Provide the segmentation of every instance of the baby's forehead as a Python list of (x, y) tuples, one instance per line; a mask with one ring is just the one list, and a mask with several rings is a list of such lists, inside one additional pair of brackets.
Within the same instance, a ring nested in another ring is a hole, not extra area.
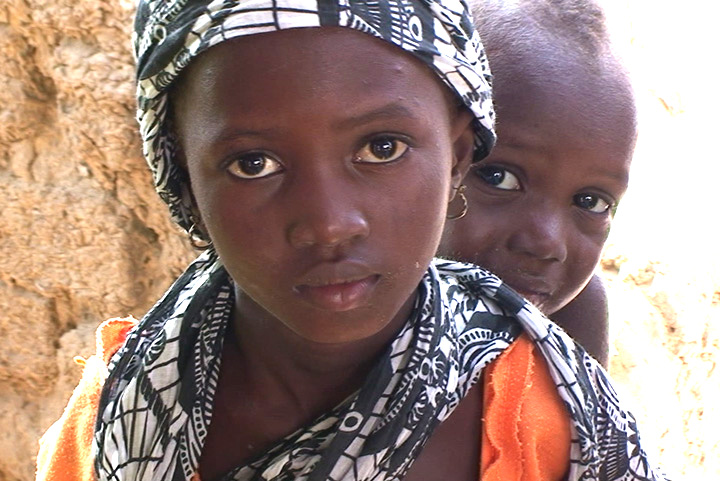
[(599, 40), (592, 44), (598, 49), (591, 51), (587, 45), (591, 42), (579, 40), (560, 31), (550, 30), (548, 25), (536, 22), (532, 19), (525, 18), (506, 23), (487, 21), (481, 24), (493, 77), (493, 91), (500, 125), (507, 116), (535, 114), (547, 117), (562, 117), (575, 116), (584, 119), (592, 114), (602, 120), (596, 122), (597, 130), (596, 135), (602, 135), (602, 122), (620, 123), (629, 136), (635, 136), (635, 112), (633, 91), (629, 75), (618, 58), (614, 55), (608, 42), (601, 44)]
[(512, 123), (530, 128), (536, 124), (565, 125), (575, 136), (605, 139), (609, 147), (618, 143), (630, 145), (636, 135), (636, 111), (632, 89), (624, 71), (614, 64), (592, 68), (577, 62), (571, 57), (562, 57), (551, 62), (548, 57), (531, 56), (527, 57), (514, 57), (514, 61), (495, 70), (495, 104), (498, 116), (499, 136), (502, 137), (503, 124)]
[(521, 46), (509, 44), (494, 51), (490, 59), (494, 82), (493, 86), (496, 93), (509, 89), (516, 89), (515, 85), (531, 85), (548, 88), (549, 93), (554, 90), (560, 96), (572, 94), (583, 95), (593, 98), (598, 93), (602, 92), (606, 95), (615, 96), (625, 95), (631, 97), (631, 87), (629, 75), (618, 60), (609, 54), (592, 59), (588, 59), (583, 52), (552, 36), (540, 36), (530, 45)]
[[(631, 156), (636, 136), (636, 113), (633, 91), (628, 74), (617, 59), (608, 53), (588, 58), (585, 51), (563, 37), (550, 32), (533, 30), (532, 41), (517, 42), (497, 35), (489, 41), (489, 59), (493, 75), (493, 88), (498, 120), (498, 145), (517, 143), (525, 145), (545, 146), (564, 151), (572, 150), (574, 145), (581, 145), (592, 140), (593, 146), (614, 157), (627, 158)], [(515, 137), (530, 138), (519, 142)], [(565, 130), (556, 136), (553, 131)]]

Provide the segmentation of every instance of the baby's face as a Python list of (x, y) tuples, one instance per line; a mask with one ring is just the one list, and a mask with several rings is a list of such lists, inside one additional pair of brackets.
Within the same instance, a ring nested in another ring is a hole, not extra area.
[(286, 333), (287, 328), (302, 339), (322, 343), (342, 343), (372, 337), (396, 320), (405, 321), (417, 286), (437, 248), (442, 231), (452, 176), (457, 184), (465, 171), (456, 169), (456, 146), (463, 143), (467, 167), (473, 140), (468, 118), (451, 113), (443, 86), (420, 61), (379, 39), (348, 29), (311, 28), (290, 30), (232, 40), (208, 50), (191, 65), (178, 93), (176, 106), (178, 131), (198, 210), (224, 265), (242, 292), (237, 305), (242, 319), (250, 318)]
[(580, 292), (592, 276), (608, 233), (614, 210), (627, 187), (630, 163), (636, 136), (634, 110), (628, 90), (619, 87), (615, 77), (597, 78), (572, 65), (556, 65), (556, 71), (546, 76), (536, 60), (514, 63), (512, 80), (502, 82), (503, 75), (496, 77), (496, 105), (498, 109), (498, 143), (489, 157), (471, 168), (465, 179), (469, 209), (465, 218), (448, 222), (440, 254), (473, 262), (490, 269), (548, 315), (556, 312)]

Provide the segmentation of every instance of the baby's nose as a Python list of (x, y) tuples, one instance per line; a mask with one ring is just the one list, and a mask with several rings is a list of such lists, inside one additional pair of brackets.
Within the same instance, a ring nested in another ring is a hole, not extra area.
[(562, 213), (555, 207), (539, 202), (533, 207), (527, 209), (517, 217), (517, 224), (513, 233), (508, 240), (508, 246), (511, 251), (527, 255), (537, 259), (564, 262), (567, 257), (567, 244), (565, 223)]

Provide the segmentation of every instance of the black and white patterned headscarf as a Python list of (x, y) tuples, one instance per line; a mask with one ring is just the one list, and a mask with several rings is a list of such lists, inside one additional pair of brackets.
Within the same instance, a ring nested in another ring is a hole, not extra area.
[(168, 89), (193, 58), (214, 45), (236, 37), (293, 28), (331, 26), (347, 27), (381, 38), (414, 55), (428, 65), (473, 113), (476, 138), (476, 160), (485, 157), (495, 142), (493, 127), (494, 117), (490, 87), (490, 74), (485, 54), (464, 0), (157, 0), (140, 0), (133, 38), (138, 74), (137, 81), (138, 119), (143, 142), (143, 152), (152, 171), (157, 191), (170, 208), (173, 219), (187, 231), (193, 224), (190, 214), (191, 201), (186, 174), (176, 163), (176, 142), (167, 126)]

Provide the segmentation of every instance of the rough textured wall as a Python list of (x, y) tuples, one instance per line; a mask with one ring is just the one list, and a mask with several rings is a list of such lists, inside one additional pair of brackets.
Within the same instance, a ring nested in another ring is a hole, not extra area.
[(720, 368), (720, 225), (717, 212), (717, 186), (720, 175), (720, 153), (716, 145), (720, 99), (717, 92), (717, 63), (707, 60), (715, 55), (720, 3), (703, 0), (688, 0), (680, 4), (673, 0), (601, 0), (609, 9), (611, 24), (622, 43), (637, 87), (640, 118), (640, 134), (632, 168), (630, 188), (619, 209), (604, 262), (611, 287), (611, 337), (615, 349), (610, 368), (622, 394), (631, 399), (647, 445), (674, 479), (710, 481), (720, 479)]
[(613, 258), (608, 255), (603, 261), (611, 305), (611, 335), (612, 341), (610, 372), (624, 400), (628, 402), (640, 425), (645, 447), (674, 480), (710, 481), (720, 479), (720, 437), (715, 429), (720, 423), (720, 372), (717, 367), (720, 357), (720, 285), (701, 284), (706, 288), (698, 289), (696, 284), (686, 282), (671, 266), (649, 261), (644, 267), (632, 266), (623, 255)]
[(0, 264), (0, 392), (0, 481), (30, 480), (38, 435), (59, 415), (80, 370), (70, 361), (75, 354), (89, 353), (93, 345), (92, 330), (99, 320), (112, 316), (144, 313), (191, 257), (181, 235), (170, 225), (164, 205), (156, 198), (140, 150), (134, 115), (132, 58), (129, 47), (132, 2), (72, 0), (13, 0), (0, 4)]
[[(155, 196), (141, 154), (133, 115), (134, 107), (129, 32), (132, 4), (130, 0), (5, 0), (0, 6), (0, 306), (0, 473), (0, 481), (31, 480), (38, 437), (59, 415), (81, 371), (71, 357), (91, 354), (95, 326), (106, 317), (143, 314), (192, 257), (183, 237), (169, 222), (165, 207)], [(696, 187), (703, 177), (713, 179), (678, 148), (680, 143), (668, 143), (668, 132), (679, 138), (690, 138), (695, 127), (679, 133), (677, 123), (683, 116), (683, 106), (675, 102), (672, 93), (653, 92), (653, 117), (665, 119), (660, 126), (644, 123), (632, 187), (635, 192), (662, 158), (668, 177), (654, 181), (652, 189), (622, 203), (621, 214), (631, 214), (631, 220), (614, 228), (614, 233), (628, 232), (642, 244), (634, 250), (622, 236), (612, 245), (602, 265), (609, 284), (612, 313), (613, 356), (611, 371), (623, 393), (634, 405), (646, 442), (668, 471), (693, 480), (720, 479), (720, 437), (710, 428), (720, 425), (720, 372), (716, 367), (720, 353), (720, 298), (716, 281), (691, 277), (678, 266), (688, 266), (683, 258), (669, 265), (662, 262), (670, 249), (687, 251), (687, 246), (668, 244), (662, 218), (681, 233), (683, 211), (667, 214), (668, 193), (697, 198), (700, 188), (677, 194), (677, 185)], [(672, 159), (683, 157), (685, 171), (675, 175)], [(654, 78), (674, 79), (672, 65)], [(702, 251), (698, 239), (696, 234), (690, 250)], [(641, 159), (651, 159), (652, 167), (644, 171)], [(657, 11), (661, 2), (654, 0), (648, 6)], [(712, 271), (712, 263), (700, 265)], [(658, 211), (664, 218), (651, 217)]]

